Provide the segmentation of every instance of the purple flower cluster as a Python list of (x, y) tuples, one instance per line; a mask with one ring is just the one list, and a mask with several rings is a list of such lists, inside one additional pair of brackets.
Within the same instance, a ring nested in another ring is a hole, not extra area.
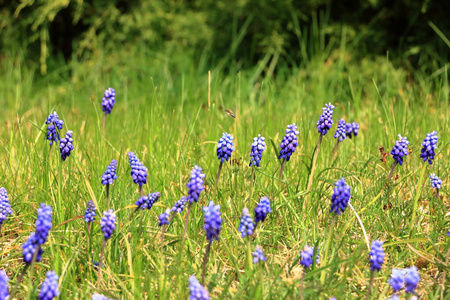
[(334, 123), (333, 119), (333, 109), (335, 108), (330, 102), (329, 104), (325, 104), (322, 114), (317, 122), (317, 127), (318, 131), (321, 135), (325, 135), (331, 128)]
[(142, 186), (142, 185), (147, 183), (147, 168), (142, 164), (138, 158), (133, 152), (129, 152), (128, 154), (129, 158), (129, 161), (131, 169), (131, 176), (133, 180), (133, 182)]
[(260, 246), (256, 246), (255, 252), (252, 253), (253, 257), (253, 263), (255, 264), (259, 262), (260, 261), (266, 261), (266, 258)]
[[(35, 234), (36, 233), (32, 232), (25, 243), (22, 246), (23, 259), (26, 264), (29, 265), (31, 264), (33, 256), (36, 250), (36, 248), (39, 244)], [(36, 262), (40, 262), (42, 258), (43, 251), (41, 247), (40, 246), (37, 254), (36, 257)]]
[(85, 213), (84, 218), (86, 223), (94, 222), (96, 214), (95, 211), (96, 210), (94, 202), (91, 200), (89, 200), (87, 207), (85, 211)]
[(389, 282), (395, 293), (404, 288), (406, 293), (415, 293), (415, 290), (420, 280), (420, 277), (417, 269), (414, 265), (413, 267), (402, 269), (392, 269), (391, 279), (390, 277)]
[(72, 137), (73, 133), (72, 131), (68, 131), (65, 136), (65, 137), (60, 140), (60, 151), (62, 160), (65, 161), (68, 156), (69, 158), (71, 151), (73, 151), (74, 150), (73, 141)]
[(369, 268), (373, 271), (380, 271), (381, 267), (384, 262), (385, 252), (384, 254), (383, 244), (380, 240), (376, 240), (372, 242), (372, 244), (370, 254), (370, 260), (369, 260), (371, 267)]
[(268, 197), (265, 196), (261, 198), (260, 201), (254, 211), (254, 216), (256, 225), (259, 222), (264, 222), (268, 214), (272, 212), (270, 205), (270, 201)]
[(37, 211), (38, 212), (38, 216), (36, 222), (36, 238), (39, 245), (43, 245), (47, 240), (49, 232), (52, 227), (52, 207), (41, 202), (40, 207)]
[(406, 137), (401, 137), (403, 136), (399, 135), (398, 134), (399, 140), (396, 141), (394, 146), (391, 152), (391, 154), (396, 162), (401, 165), (403, 164), (403, 158), (408, 155), (409, 155), (408, 146), (409, 142)]
[(303, 250), (302, 250), (300, 254), (301, 258), (299, 264), (303, 266), (305, 269), (310, 267), (313, 263), (313, 258), (315, 253), (316, 255), (316, 264), (320, 264), (318, 249), (313, 247), (305, 246)]
[(150, 210), (155, 202), (157, 202), (161, 196), (162, 195), (158, 192), (153, 192), (155, 193), (151, 193), (146, 196), (140, 197), (136, 203), (134, 204), (136, 205), (142, 210), (146, 209)]
[(189, 277), (189, 289), (190, 293), (189, 300), (209, 300), (210, 298), (208, 292), (198, 281), (194, 275)]
[(219, 140), (217, 147), (217, 155), (219, 160), (223, 163), (224, 161), (228, 161), (231, 156), (232, 152), (235, 150), (233, 140), (233, 136), (227, 133), (223, 133), (221, 138)]
[(54, 112), (49, 115), (45, 123), (48, 125), (47, 128), (47, 135), (45, 139), (49, 140), (49, 145), (52, 146), (54, 142), (56, 142), (60, 139), (58, 130), (62, 130), (64, 122), (60, 120), (58, 115), (57, 114), (55, 110)]
[(210, 201), (208, 206), (207, 206), (203, 208), (204, 216), (204, 229), (206, 232), (207, 239), (211, 242), (215, 239), (218, 240), (219, 238), (220, 230), (221, 232), (222, 221), (220, 209), (220, 205), (215, 205), (213, 201)]
[(287, 161), (289, 161), (291, 156), (295, 151), (298, 144), (297, 140), (297, 136), (299, 133), (299, 131), (297, 131), (297, 127), (294, 122), (293, 124), (288, 125), (286, 131), (286, 135), (284, 136), (280, 145), (281, 150), (280, 150), (278, 158)]
[(348, 205), (348, 203), (350, 199), (350, 188), (346, 183), (344, 178), (339, 179), (341, 180), (336, 181), (334, 185), (336, 186), (333, 191), (331, 208), (330, 212), (333, 212), (338, 214), (339, 216), (345, 210)]
[(160, 222), (159, 221), (159, 225), (160, 227), (164, 225), (168, 225), (169, 223), (170, 209), (167, 209), (166, 211), (159, 215), (161, 216), (158, 217)]
[(346, 136), (350, 138), (351, 139), (353, 135), (354, 136), (356, 137), (358, 135), (359, 131), (359, 124), (355, 122), (351, 123), (347, 123), (346, 126)]
[(104, 235), (105, 239), (107, 239), (111, 238), (116, 226), (115, 224), (116, 220), (116, 215), (112, 209), (107, 210), (109, 211), (103, 211), (103, 216), (101, 220), (101, 228), (102, 232)]
[(190, 177), (190, 181), (188, 182), (187, 187), (189, 189), (188, 194), (188, 199), (190, 203), (197, 202), (201, 192), (204, 190), (204, 182), (205, 174), (202, 173), (202, 168), (198, 167), (200, 166), (195, 165), (193, 169), (191, 171)]
[(9, 295), (9, 290), (8, 283), (9, 279), (7, 275), (4, 270), (0, 270), (0, 300), (4, 300), (8, 299)]
[(256, 136), (258, 137), (253, 138), (253, 142), (251, 145), (251, 151), (250, 156), (251, 158), (249, 166), (254, 166), (258, 167), (260, 166), (260, 162), (262, 158), (262, 154), (266, 147), (265, 138), (260, 135)]
[(344, 119), (340, 119), (338, 123), (337, 129), (335, 133), (334, 138), (340, 139), (339, 140), (339, 142), (342, 142), (347, 137), (346, 130), (346, 123)]
[(2, 224), (6, 219), (9, 213), (9, 215), (12, 215), (13, 213), (9, 201), (9, 197), (8, 197), (6, 189), (3, 187), (1, 187), (0, 190), (0, 224)]
[(113, 88), (109, 88), (105, 90), (101, 105), (102, 105), (102, 109), (105, 113), (106, 114), (110, 114), (112, 110), (115, 103), (115, 91)]
[(180, 200), (177, 201), (171, 209), (171, 211), (177, 213), (181, 213), (183, 210), (187, 202), (188, 197), (183, 196)]
[(59, 294), (59, 290), (58, 281), (59, 277), (54, 271), (50, 271), (46, 273), (46, 278), (42, 284), (38, 299), (41, 300), (51, 300), (58, 296)]
[(102, 184), (105, 185), (111, 185), (115, 179), (117, 179), (116, 171), (117, 167), (117, 162), (114, 158), (109, 165), (107, 167), (104, 174), (101, 176)]
[(435, 151), (437, 148), (438, 136), (436, 131), (434, 131), (430, 133), (427, 133), (423, 143), (422, 142), (423, 149), (422, 147), (420, 157), (425, 161), (429, 160), (428, 161), (429, 164), (432, 164), (435, 156)]
[(442, 181), (440, 178), (433, 173), (431, 173), (429, 178), (430, 178), (431, 187), (434, 188), (438, 189), (437, 190), (441, 189)]
[(242, 238), (245, 238), (247, 235), (250, 236), (252, 235), (254, 230), (255, 226), (247, 208), (244, 208), (240, 219), (240, 225), (238, 230), (242, 233), (241, 234)]

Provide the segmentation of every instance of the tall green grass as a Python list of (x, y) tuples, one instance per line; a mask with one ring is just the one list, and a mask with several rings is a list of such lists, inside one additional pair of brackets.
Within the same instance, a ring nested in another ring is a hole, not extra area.
[[(293, 299), (299, 297), (302, 270), (298, 263), (299, 252), (306, 245), (318, 245), (323, 256), (331, 219), (329, 209), (333, 183), (344, 176), (352, 190), (352, 204), (361, 219), (362, 226), (351, 209), (338, 217), (327, 262), (306, 273), (304, 293), (307, 299), (327, 298), (334, 295), (339, 299), (364, 298), (370, 277), (368, 250), (363, 234), (362, 225), (371, 240), (385, 240), (386, 263), (375, 279), (373, 298), (385, 298), (391, 293), (387, 282), (391, 268), (418, 265), (421, 279), (418, 292), (432, 300), (444, 294), (441, 280), (448, 243), (445, 238), (449, 225), (448, 173), (450, 108), (447, 67), (440, 65), (434, 74), (412, 73), (394, 67), (386, 56), (354, 62), (350, 51), (345, 51), (344, 42), (339, 50), (315, 56), (298, 68), (290, 69), (281, 67), (271, 77), (262, 77), (261, 67), (225, 74), (222, 68), (195, 63), (189, 57), (153, 52), (143, 46), (111, 54), (101, 53), (89, 60), (54, 69), (44, 78), (20, 54), (3, 65), (0, 86), (1, 123), (0, 184), (8, 190), (15, 215), (5, 222), (1, 237), (0, 264), (14, 283), (21, 269), (21, 246), (34, 226), (38, 204), (44, 202), (53, 206), (54, 223), (42, 260), (36, 267), (33, 278), (26, 276), (18, 291), (21, 298), (34, 298), (49, 268), (60, 274), (61, 299), (88, 299), (92, 293), (99, 292), (116, 299), (182, 299), (188, 296), (188, 275), (201, 274), (203, 252), (206, 246), (202, 208), (211, 200), (221, 205), (223, 224), (220, 241), (214, 243), (207, 268), (207, 288), (216, 299)], [(97, 273), (91, 260), (98, 261), (103, 239), (98, 222), (93, 225), (89, 249), (86, 225), (81, 217), (89, 199), (94, 199), (100, 213), (106, 209), (106, 192), (99, 179), (112, 158), (118, 161), (118, 178), (111, 187), (111, 207), (117, 212), (118, 226), (105, 251), (102, 285), (97, 289)], [(307, 207), (303, 209), (310, 162), (318, 136), (315, 126), (325, 102), (336, 105), (334, 119), (360, 122), (360, 136), (340, 143), (338, 159), (332, 160), (334, 127), (324, 138)], [(166, 232), (166, 246), (161, 247), (157, 216), (187, 193), (188, 174), (195, 163), (206, 172), (206, 191), (192, 208), (186, 245), (180, 245), (183, 228), (184, 213), (177, 216)], [(268, 258), (267, 262), (250, 270), (246, 267), (246, 244), (237, 231), (242, 207), (253, 209), (263, 195), (271, 199), (273, 212), (253, 237), (252, 246), (260, 245)], [(420, 195), (413, 235), (408, 237), (413, 201), (421, 187), (419, 172), (424, 163), (418, 156), (425, 133), (439, 131), (438, 154), (433, 165), (427, 167), (425, 177), (434, 171), (444, 182), (441, 199), (436, 200), (427, 180)], [(149, 171), (145, 193), (160, 191), (162, 199), (149, 211), (140, 211), (127, 223), (140, 193), (131, 180), (127, 152), (134, 151)], [(61, 162), (56, 146), (50, 156), (48, 143), (44, 140), (46, 116), (55, 109), (65, 123), (63, 132), (73, 129), (75, 150), (65, 163)], [(407, 135), (412, 152), (403, 166), (397, 168), (394, 181), (384, 184), (392, 159), (380, 162), (379, 146), (390, 152), (398, 134)], [(287, 124), (294, 122), (299, 126), (299, 147), (284, 169), (285, 181), (278, 181), (278, 147)], [(224, 165), (217, 194), (213, 194), (215, 178), (219, 164), (215, 152), (216, 143), (225, 130), (234, 136), (236, 149), (231, 163)], [(248, 166), (251, 140), (258, 134), (266, 136), (267, 145), (251, 196), (251, 170)], [(106, 123), (106, 136), (102, 134), (101, 96), (107, 87), (115, 87), (117, 103)], [(211, 73), (211, 103), (208, 107), (208, 69)], [(219, 106), (232, 110), (237, 117), (231, 118)], [(320, 273), (325, 271), (326, 283), (320, 284)]]

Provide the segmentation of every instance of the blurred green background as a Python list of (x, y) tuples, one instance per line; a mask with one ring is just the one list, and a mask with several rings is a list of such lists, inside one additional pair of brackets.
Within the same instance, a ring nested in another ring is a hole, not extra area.
[(448, 14), (450, 10), (450, 2), (427, 0), (418, 1), (406, 0), (393, 1), (371, 0), (308, 0), (304, 1), (246, 0), (85, 0), (24, 0), (18, 1), (0, 0), (0, 27), (2, 39), (0, 61), (19, 59), (29, 65), (37, 65), (40, 73), (44, 74), (71, 61), (89, 60), (108, 53), (127, 51), (132, 55), (137, 47), (145, 47), (156, 53), (170, 53), (170, 57), (182, 56), (183, 60), (190, 59), (203, 71), (215, 66), (229, 73), (258, 65), (262, 66), (260, 76), (277, 74), (280, 68), (303, 66), (318, 56), (323, 61), (333, 56), (333, 51), (345, 47), (352, 60), (387, 54), (396, 66), (411, 70), (434, 71), (448, 62), (450, 42)]

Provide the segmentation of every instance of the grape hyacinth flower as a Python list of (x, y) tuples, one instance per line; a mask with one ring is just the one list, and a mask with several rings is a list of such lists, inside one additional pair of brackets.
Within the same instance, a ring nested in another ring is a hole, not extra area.
[(301, 260), (300, 258), (299, 264), (303, 266), (303, 269), (301, 279), (300, 291), (301, 299), (305, 298), (304, 297), (304, 278), (306, 273), (306, 269), (308, 269), (312, 264), (313, 266), (313, 258), (315, 253), (316, 255), (316, 264), (320, 264), (318, 249), (314, 247), (305, 246), (303, 250), (302, 250), (300, 254)]
[[(35, 256), (36, 256), (35, 260), (36, 262), (40, 262), (42, 258), (43, 251), (41, 247), (37, 247), (39, 246), (38, 240), (36, 237), (36, 233), (32, 232), (25, 243), (22, 246), (23, 260), (27, 266), (32, 264), (33, 258)], [(36, 255), (36, 249), (38, 249)]]
[(57, 114), (55, 110), (54, 112), (49, 115), (45, 123), (48, 125), (47, 128), (47, 136), (44, 138), (50, 141), (49, 142), (50, 147), (54, 144), (52, 143), (59, 141), (60, 137), (59, 136), (59, 131), (57, 130), (62, 130), (64, 122), (60, 120), (58, 115)]
[(257, 244), (255, 251), (254, 253), (253, 251), (253, 263), (256, 264), (260, 261), (266, 261), (266, 258), (261, 248)]
[(59, 290), (58, 281), (59, 277), (54, 271), (50, 271), (46, 273), (46, 278), (42, 284), (38, 299), (41, 300), (51, 300), (58, 296), (59, 294)]
[(109, 88), (105, 90), (101, 105), (102, 105), (102, 110), (103, 110), (105, 114), (111, 114), (113, 108), (115, 103), (115, 91), (113, 88)]
[(404, 270), (405, 274), (404, 278), (405, 290), (406, 293), (410, 293), (415, 294), (415, 290), (420, 280), (420, 277), (418, 273), (417, 267), (413, 266)]
[(206, 266), (207, 264), (212, 243), (214, 240), (219, 240), (219, 236), (221, 229), (222, 225), (222, 221), (220, 209), (220, 205), (215, 205), (213, 201), (210, 201), (208, 206), (203, 208), (204, 216), (204, 229), (206, 232), (206, 237), (208, 241), (203, 261), (202, 278), (202, 284), (204, 284), (206, 271)]
[(300, 252), (301, 259), (299, 262), (299, 264), (303, 266), (306, 269), (313, 265), (313, 259), (315, 253), (316, 255), (316, 264), (319, 264), (320, 262), (319, 256), (318, 249), (317, 249), (313, 247), (305, 246), (301, 253)]
[(404, 284), (404, 270), (398, 269), (392, 269), (392, 273), (390, 278), (389, 281), (388, 281), (395, 293), (396, 292), (397, 292), (403, 288)]
[(97, 285), (98, 284), (100, 283), (102, 268), (102, 261), (107, 240), (110, 239), (115, 229), (116, 225), (115, 226), (116, 220), (116, 215), (112, 209), (107, 210), (109, 211), (103, 211), (103, 216), (101, 220), (101, 230), (104, 236), (104, 239), (100, 256), (98, 270), (99, 268), (98, 281)]
[(254, 216), (256, 225), (259, 222), (264, 222), (268, 214), (272, 212), (270, 205), (270, 201), (268, 197), (265, 196), (261, 198), (260, 201), (254, 211)]
[(370, 253), (370, 260), (369, 260), (371, 267), (370, 266), (371, 271), (380, 271), (381, 269), (382, 264), (384, 263), (384, 259), (385, 255), (383, 248), (383, 244), (380, 240), (376, 240), (372, 242), (372, 245)]
[(115, 91), (113, 88), (109, 88), (105, 90), (101, 105), (102, 105), (102, 110), (104, 111), (102, 127), (103, 132), (104, 134), (105, 130), (106, 118), (107, 114), (111, 114), (111, 112), (115, 103)]
[(190, 203), (197, 202), (201, 192), (204, 190), (204, 182), (205, 174), (202, 173), (202, 168), (196, 165), (195, 165), (193, 169), (191, 171), (190, 177), (190, 181), (188, 182), (187, 187), (189, 189), (188, 194), (188, 199)]
[(336, 181), (334, 185), (336, 186), (333, 191), (333, 193), (331, 201), (332, 202), (330, 212), (333, 212), (339, 215), (347, 208), (351, 196), (350, 193), (350, 188), (346, 183), (344, 178), (339, 179), (341, 180)]
[(210, 298), (208, 292), (198, 281), (194, 275), (193, 275), (189, 277), (189, 289), (190, 293), (189, 300), (209, 300)]
[(442, 181), (440, 178), (433, 173), (431, 173), (429, 178), (430, 178), (431, 187), (436, 189), (439, 190), (441, 189)]
[[(331, 200), (331, 206), (330, 213), (334, 214), (330, 224), (328, 236), (325, 249), (324, 263), (327, 263), (329, 248), (330, 250), (331, 241), (334, 231), (335, 224), (337, 220), (338, 215), (345, 211), (348, 205), (351, 196), (350, 191), (350, 187), (346, 183), (344, 178), (342, 178), (334, 183), (335, 187), (333, 190), (333, 194)], [(324, 284), (325, 280), (325, 271), (322, 271), (321, 276), (321, 283)]]
[(135, 204), (137, 205), (137, 209), (141, 209), (142, 210), (146, 209), (149, 210), (152, 208), (153, 204), (157, 202), (161, 196), (162, 195), (158, 192), (153, 192), (155, 193), (151, 193), (146, 196), (140, 197), (136, 203)]
[(347, 123), (346, 126), (346, 136), (350, 138), (351, 139), (353, 135), (354, 136), (356, 137), (358, 135), (359, 131), (359, 124), (355, 122), (351, 123)]
[(9, 296), (9, 290), (8, 283), (9, 279), (7, 275), (4, 270), (0, 270), (0, 300), (7, 300)]
[(65, 161), (67, 157), (69, 157), (72, 150), (73, 152), (74, 148), (73, 143), (73, 139), (72, 137), (73, 133), (72, 131), (68, 131), (65, 136), (65, 137), (60, 140), (60, 150), (62, 161)]
[(101, 176), (102, 184), (106, 186), (107, 202), (107, 207), (109, 207), (110, 193), (110, 187), (117, 178), (116, 172), (117, 166), (117, 162), (114, 158), (107, 167), (104, 174)]
[(91, 200), (89, 200), (87, 207), (85, 211), (85, 213), (84, 218), (86, 223), (89, 223), (94, 222), (96, 215), (95, 210), (96, 210), (94, 202)]
[(103, 211), (103, 216), (101, 220), (101, 229), (104, 236), (106, 240), (111, 238), (112, 235), (115, 229), (116, 215), (112, 209), (107, 210), (109, 211)]
[(117, 162), (114, 158), (107, 167), (104, 173), (101, 177), (101, 178), (102, 185), (109, 185), (113, 184), (114, 180), (117, 179), (116, 171), (117, 167)]
[(337, 129), (334, 135), (334, 138), (339, 140), (338, 141), (338, 142), (342, 142), (347, 137), (346, 132), (346, 123), (344, 119), (340, 119), (338, 123)]
[(140, 193), (141, 197), (143, 196), (143, 192), (142, 185), (147, 183), (147, 168), (142, 164), (138, 158), (133, 152), (129, 152), (128, 155), (129, 157), (129, 161), (131, 169), (131, 176), (133, 180), (134, 183), (139, 184), (140, 188)]
[(435, 156), (435, 151), (437, 148), (438, 136), (436, 131), (434, 131), (430, 133), (427, 133), (423, 143), (422, 142), (423, 149), (422, 147), (420, 156), (423, 160), (424, 161), (428, 161), (429, 164), (432, 164)]
[(168, 225), (169, 223), (169, 221), (170, 209), (168, 209), (164, 212), (158, 217), (160, 222), (159, 221), (159, 225), (160, 227), (164, 225)]
[(204, 223), (204, 229), (206, 232), (207, 240), (211, 242), (215, 239), (215, 240), (219, 240), (219, 235), (221, 230), (222, 222), (221, 214), (220, 209), (220, 205), (215, 205), (213, 201), (210, 201), (208, 206), (207, 206), (203, 208), (205, 225)]
[[(307, 191), (310, 191), (312, 187), (317, 161), (319, 155), (323, 137), (331, 128), (334, 123), (333, 118), (332, 120), (334, 106), (330, 103), (325, 105), (322, 114), (317, 122), (317, 128), (319, 133), (319, 137), (317, 145), (312, 157), (310, 171), (307, 183)], [(307, 195), (303, 204), (304, 209), (308, 200), (308, 195)]]
[(263, 152), (266, 148), (265, 138), (263, 137), (259, 134), (258, 136), (253, 138), (253, 142), (251, 145), (250, 161), (249, 166), (253, 166), (258, 167), (260, 166), (260, 162), (262, 158), (262, 154)]
[[(181, 213), (184, 209), (188, 200), (188, 197), (184, 196), (179, 200), (178, 200), (170, 210), (172, 213), (168, 221), (167, 225), (170, 224), (177, 213)], [(167, 226), (163, 226), (162, 228), (161, 237), (161, 244), (163, 244), (164, 240), (165, 231)], [(186, 220), (185, 227), (186, 228), (188, 220)], [(188, 229), (185, 229), (184, 235), (187, 230)]]
[(380, 271), (381, 267), (384, 262), (385, 252), (384, 254), (383, 244), (380, 240), (376, 240), (372, 242), (371, 250), (369, 254), (370, 256), (369, 262), (371, 266), (370, 265), (371, 273), (371, 277), (368, 290), (368, 299), (370, 296), (372, 287), (375, 276), (376, 271)]
[(297, 127), (294, 122), (293, 124), (288, 125), (286, 131), (286, 135), (284, 136), (280, 145), (281, 150), (280, 150), (278, 158), (283, 160), (281, 165), (280, 172), (280, 179), (281, 181), (284, 166), (285, 162), (289, 161), (291, 156), (295, 151), (298, 145), (297, 138), (299, 131), (298, 132)]
[(242, 233), (241, 234), (242, 238), (245, 238), (247, 235), (250, 236), (252, 235), (254, 230), (255, 226), (247, 208), (244, 208), (240, 219), (240, 225), (238, 230)]
[(336, 157), (339, 143), (343, 141), (347, 137), (346, 130), (346, 123), (344, 119), (340, 119), (338, 123), (336, 133), (335, 131), (334, 138), (336, 139), (336, 143), (334, 148), (333, 151), (333, 157)]
[(224, 161), (228, 161), (231, 156), (232, 152), (235, 150), (233, 141), (234, 139), (232, 135), (225, 132), (219, 140), (217, 147), (217, 155), (222, 164)]
[(7, 218), (8, 214), (11, 215), (13, 214), (9, 201), (9, 198), (6, 189), (3, 187), (1, 187), (0, 190), (0, 234), (3, 223)]
[(326, 134), (331, 128), (334, 123), (333, 119), (333, 109), (335, 108), (330, 102), (329, 104), (325, 104), (325, 107), (321, 110), (323, 110), (322, 114), (317, 122), (317, 129), (321, 136), (326, 135)]
[(392, 176), (394, 171), (397, 164), (402, 165), (404, 157), (405, 157), (410, 154), (409, 153), (408, 148), (409, 142), (406, 137), (402, 137), (399, 133), (398, 138), (400, 139), (396, 141), (394, 146), (392, 150), (391, 149), (391, 154), (394, 160), (392, 167), (387, 179), (389, 180)]
[(47, 240), (49, 232), (52, 227), (52, 207), (41, 202), (40, 207), (37, 211), (38, 212), (38, 216), (36, 222), (36, 238), (39, 244), (39, 245), (43, 245)]
[(220, 161), (220, 163), (216, 179), (215, 189), (217, 189), (218, 182), (220, 177), (221, 170), (224, 162), (229, 160), (233, 151), (235, 150), (234, 144), (233, 139), (234, 141), (234, 137), (232, 135), (225, 132), (219, 140), (218, 144), (217, 145), (217, 154), (218, 158)]
[(189, 198), (184, 196), (179, 200), (177, 201), (171, 209), (172, 212), (175, 213), (181, 213), (183, 211), (188, 199)]

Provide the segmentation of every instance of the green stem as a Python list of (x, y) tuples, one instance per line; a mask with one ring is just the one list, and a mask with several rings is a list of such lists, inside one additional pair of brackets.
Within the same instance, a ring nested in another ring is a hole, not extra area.
[(212, 241), (208, 241), (208, 243), (205, 252), (203, 260), (202, 275), (202, 285), (205, 285), (205, 282), (206, 268), (209, 257), (210, 249), (211, 249)]
[(247, 236), (247, 262), (248, 270), (250, 271), (252, 268), (253, 261), (252, 258), (251, 241), (250, 236)]
[(369, 283), (368, 290), (366, 298), (368, 300), (370, 299), (371, 293), (372, 288), (375, 277), (375, 275), (376, 271), (374, 269), (371, 274), (370, 282)]
[(110, 195), (110, 184), (107, 184), (106, 187), (106, 192), (107, 204), (106, 208), (109, 209)]
[(424, 176), (426, 169), (427, 165), (425, 164), (424, 164), (421, 171), (420, 176), (418, 188), (414, 200), (410, 226), (409, 231), (409, 238), (411, 238), (413, 233), (413, 230), (415, 226), (416, 212), (417, 212), (418, 204), (419, 199), (422, 192), (423, 186), (423, 182)]
[(335, 146), (333, 150), (333, 159), (336, 158), (338, 151), (339, 139), (337, 139)]
[[(328, 255), (334, 230), (335, 224), (338, 216), (335, 212), (332, 220), (330, 224), (329, 233), (327, 239), (325, 250), (325, 252), (322, 264), (325, 266), (326, 266), (328, 258)], [(326, 276), (325, 270), (322, 270), (321, 274), (321, 278), (320, 278), (322, 285), (325, 283), (325, 274)]]
[(16, 292), (21, 281), (22, 281), (25, 274), (29, 266), (27, 263), (22, 270), (22, 271), (19, 276), (10, 294), (10, 298), (7, 299), (14, 299)]
[(215, 187), (215, 192), (216, 192), (218, 188), (218, 184), (221, 172), (223, 166), (223, 162), (221, 161), (219, 166), (218, 171), (216, 178)]
[(281, 164), (280, 171), (279, 180), (282, 181), (282, 177), (285, 163), (286, 162), (284, 158)]
[(102, 270), (102, 262), (104, 254), (105, 247), (106, 245), (107, 239), (105, 238), (103, 242), (102, 248), (99, 260), (99, 264), (98, 269), (99, 267), (98, 277), (97, 286), (98, 288), (101, 280)]

